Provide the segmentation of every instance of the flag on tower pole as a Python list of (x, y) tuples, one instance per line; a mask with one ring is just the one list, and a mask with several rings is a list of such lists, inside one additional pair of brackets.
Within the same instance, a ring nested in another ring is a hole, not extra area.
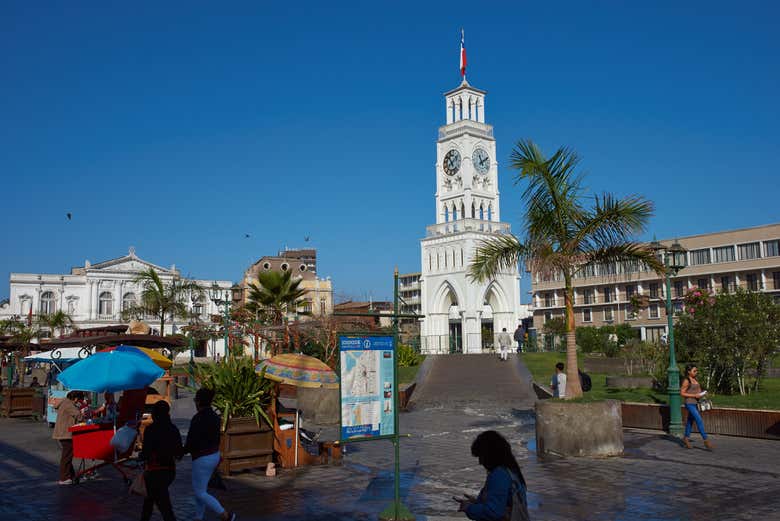
[(460, 71), (463, 78), (465, 79), (465, 75), (467, 63), (466, 56), (466, 51), (464, 45), (464, 31), (462, 28), (461, 32), (460, 55)]

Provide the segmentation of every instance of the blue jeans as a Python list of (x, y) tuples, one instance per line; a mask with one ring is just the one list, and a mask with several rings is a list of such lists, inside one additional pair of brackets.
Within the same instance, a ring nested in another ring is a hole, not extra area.
[(684, 437), (689, 438), (691, 433), (694, 420), (703, 439), (706, 440), (708, 436), (705, 430), (703, 421), (696, 403), (686, 403), (685, 407), (688, 413)]
[(217, 499), (207, 493), (207, 485), (212, 474), (219, 463), (220, 457), (220, 453), (214, 453), (209, 455), (200, 457), (192, 461), (192, 482), (193, 490), (196, 502), (196, 509), (195, 514), (197, 519), (203, 520), (206, 508), (218, 514), (222, 514), (224, 509)]

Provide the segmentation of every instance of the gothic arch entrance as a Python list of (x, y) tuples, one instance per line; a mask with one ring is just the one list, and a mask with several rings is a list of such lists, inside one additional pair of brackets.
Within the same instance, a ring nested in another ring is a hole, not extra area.
[(439, 331), (446, 331), (446, 337), (439, 340), (438, 344), (450, 353), (456, 353), (463, 352), (463, 330), (462, 319), (463, 311), (461, 306), (463, 301), (459, 296), (459, 292), (451, 282), (445, 281), (438, 290), (434, 308), (436, 313), (444, 319), (444, 323), (440, 324)]

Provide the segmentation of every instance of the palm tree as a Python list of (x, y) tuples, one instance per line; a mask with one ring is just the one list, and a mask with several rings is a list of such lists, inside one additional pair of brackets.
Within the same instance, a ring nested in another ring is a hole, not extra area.
[(53, 313), (41, 315), (38, 318), (38, 323), (48, 328), (53, 339), (58, 329), (61, 337), (67, 328), (73, 328), (73, 319), (69, 314), (61, 310), (58, 310)]
[(470, 268), (470, 278), (479, 281), (488, 280), (501, 271), (524, 261), (533, 273), (550, 274), (561, 273), (565, 284), (564, 297), (566, 317), (567, 386), (566, 399), (582, 396), (578, 373), (575, 333), (573, 278), (585, 266), (591, 264), (629, 262), (637, 263), (659, 273), (663, 272), (664, 266), (648, 247), (631, 239), (643, 231), (653, 211), (653, 204), (639, 195), (633, 195), (620, 199), (608, 193), (594, 196), (591, 204), (586, 205), (581, 175), (574, 172), (580, 160), (575, 152), (566, 148), (560, 148), (548, 159), (531, 140), (519, 141), (511, 155), (511, 167), (518, 171), (516, 182), (523, 180), (529, 182), (521, 198), (526, 205), (525, 220), (525, 237), (521, 240), (511, 234), (483, 241), (478, 248)]
[(281, 272), (277, 271), (262, 271), (257, 274), (258, 283), (251, 283), (246, 307), (249, 312), (256, 315), (266, 312), (270, 313), (272, 322), (276, 325), (282, 325), (286, 313), (295, 310), (303, 304), (302, 298), (306, 293), (306, 289), (300, 288), (301, 278), (293, 279), (290, 271)]
[(147, 314), (152, 314), (160, 321), (160, 335), (164, 337), (164, 328), (167, 316), (186, 319), (191, 317), (187, 302), (188, 298), (203, 296), (203, 289), (192, 280), (175, 278), (165, 284), (153, 268), (149, 268), (134, 279), (135, 283), (141, 285), (140, 303), (129, 307), (122, 312), (124, 318), (138, 317)]

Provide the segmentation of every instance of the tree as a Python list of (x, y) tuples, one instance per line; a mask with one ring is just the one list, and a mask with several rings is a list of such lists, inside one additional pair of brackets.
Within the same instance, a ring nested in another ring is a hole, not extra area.
[(751, 389), (758, 390), (772, 353), (780, 348), (780, 306), (774, 304), (770, 295), (759, 292), (751, 292), (739, 289), (734, 293), (722, 293), (713, 297), (705, 290), (694, 288), (685, 295), (683, 312), (679, 316), (679, 323), (674, 327), (682, 359), (699, 364), (699, 368), (707, 379), (707, 387), (725, 394), (747, 394)]
[(46, 327), (50, 332), (53, 339), (57, 331), (59, 331), (59, 336), (63, 335), (66, 329), (73, 328), (74, 321), (70, 315), (62, 310), (58, 310), (53, 313), (49, 314), (40, 315), (37, 320), (40, 325)]
[(588, 264), (627, 262), (640, 263), (661, 274), (664, 266), (647, 246), (636, 242), (632, 238), (643, 231), (653, 211), (653, 204), (637, 194), (619, 199), (608, 193), (594, 196), (587, 206), (581, 175), (575, 172), (579, 159), (575, 152), (566, 148), (560, 148), (549, 158), (545, 157), (536, 144), (528, 140), (518, 142), (511, 155), (511, 167), (518, 171), (516, 182), (524, 181), (528, 183), (522, 197), (525, 207), (525, 235), (522, 240), (510, 234), (482, 241), (470, 266), (470, 276), (477, 281), (488, 280), (500, 272), (522, 261), (534, 272), (545, 274), (561, 273), (564, 281), (564, 299), (566, 315), (567, 381), (566, 399), (581, 397), (576, 351), (573, 281), (575, 275)]
[(290, 312), (295, 310), (303, 304), (302, 298), (307, 291), (299, 287), (302, 279), (293, 279), (290, 271), (281, 272), (273, 271), (260, 271), (257, 276), (257, 283), (251, 283), (246, 307), (250, 313), (260, 314), (266, 312), (270, 312), (272, 324), (279, 325), (283, 324), (285, 315)]
[(203, 289), (192, 280), (175, 278), (165, 284), (153, 268), (149, 268), (134, 279), (135, 283), (141, 285), (140, 303), (131, 306), (121, 312), (125, 319), (141, 317), (147, 314), (153, 314), (160, 322), (160, 335), (164, 337), (164, 328), (167, 317), (187, 319), (191, 316), (187, 303), (188, 298), (203, 296)]
[(557, 337), (565, 337), (566, 333), (566, 320), (562, 317), (553, 317), (545, 322), (542, 329), (543, 333), (550, 336), (552, 340), (551, 343), (551, 349), (556, 351), (557, 341)]

